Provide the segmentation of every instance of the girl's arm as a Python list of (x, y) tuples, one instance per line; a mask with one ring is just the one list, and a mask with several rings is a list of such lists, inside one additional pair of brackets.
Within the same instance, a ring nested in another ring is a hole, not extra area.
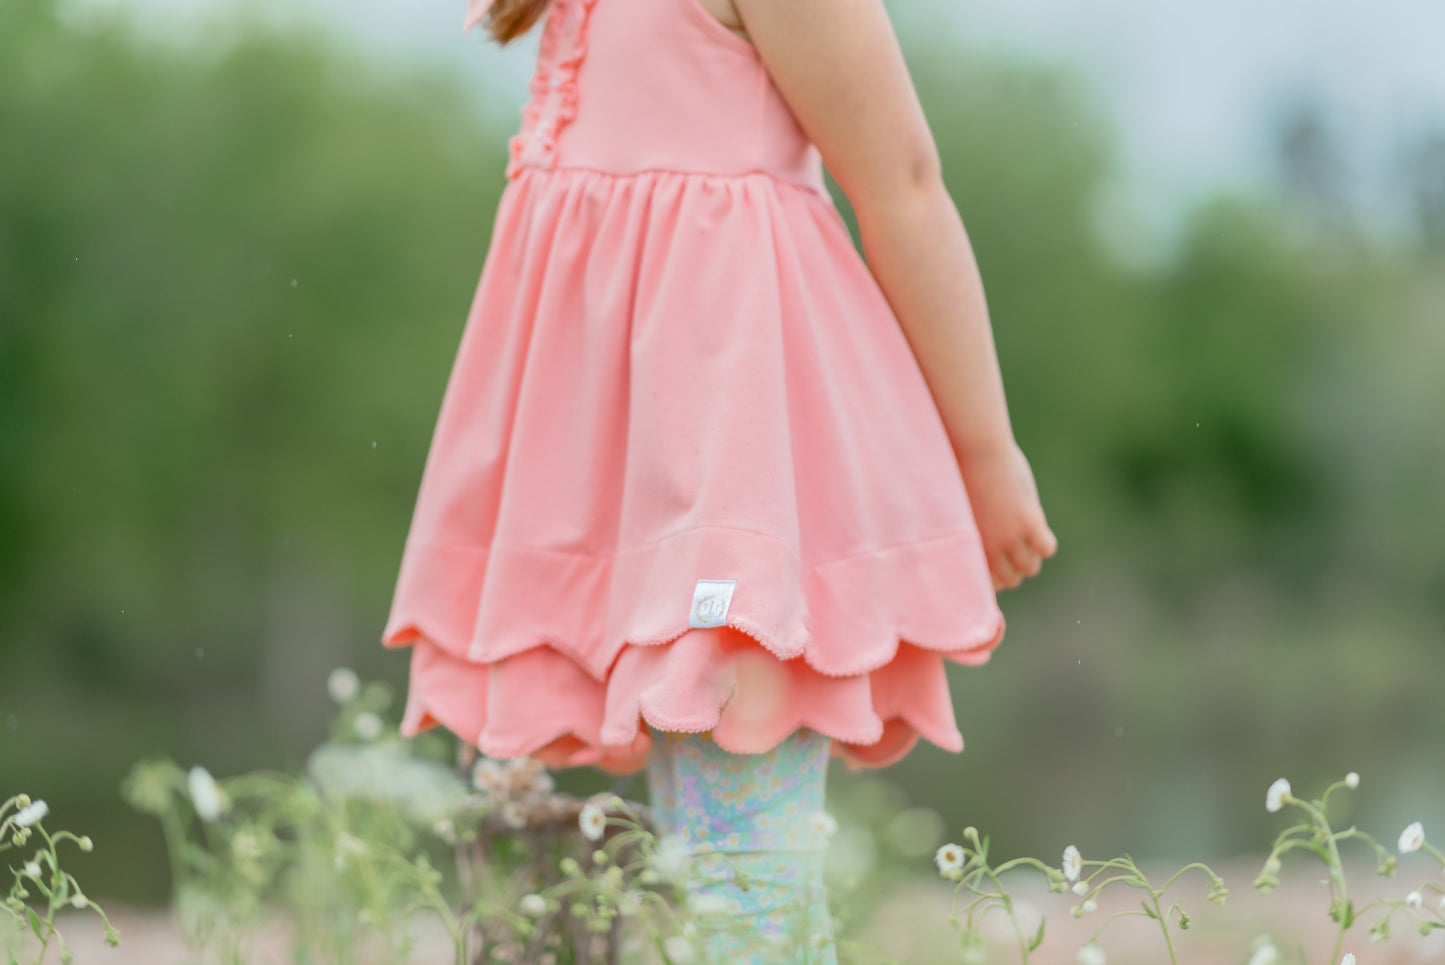
[(938, 152), (882, 0), (733, 0), (747, 31), (778, 88), (856, 211), (865, 258), (901, 325), (936, 402), (967, 484), (997, 588), (1011, 587), (1038, 572), (1042, 558), (1052, 556), (1058, 545), (1044, 518), (1029, 465), (1014, 440), (985, 299), (973, 250), (957, 210), (943, 183)]

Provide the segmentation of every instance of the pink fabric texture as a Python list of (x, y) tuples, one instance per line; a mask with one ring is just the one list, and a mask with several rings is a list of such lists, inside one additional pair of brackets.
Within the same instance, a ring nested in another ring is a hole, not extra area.
[[(821, 161), (751, 47), (692, 0), (554, 0), (546, 15), (531, 92), (510, 150), (493, 235), (434, 428), (382, 644), (411, 648), (411, 678), (400, 732), (408, 737), (442, 724), (492, 757), (535, 756), (553, 767), (589, 765), (620, 775), (642, 770), (652, 743), (648, 729), (703, 732), (732, 752), (763, 752), (803, 725), (826, 735), (849, 767), (882, 767), (903, 758), (921, 737), (949, 751), (962, 751), (945, 664), (984, 665), (1005, 633), (966, 491), (944, 426), (905, 337), (824, 186)], [(699, 625), (693, 597), (699, 580), (736, 580), (721, 625)]]

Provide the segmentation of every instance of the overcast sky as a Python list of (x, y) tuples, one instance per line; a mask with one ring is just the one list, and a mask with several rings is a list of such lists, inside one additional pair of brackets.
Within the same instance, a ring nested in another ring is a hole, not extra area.
[[(1445, 0), (1164, 0), (887, 0), (902, 33), (917, 17), (948, 24), (970, 43), (1079, 65), (1092, 80), (1122, 135), (1125, 161), (1123, 200), (1140, 217), (1165, 219), (1190, 198), (1220, 185), (1258, 183), (1271, 175), (1268, 133), (1279, 105), (1301, 95), (1316, 96), (1330, 109), (1363, 201), (1387, 220), (1391, 153), (1402, 136), (1445, 122)], [(536, 32), (505, 50), (459, 30), (465, 0), (274, 0), (283, 17), (317, 17), (339, 34), (384, 58), (422, 57), (452, 65), (519, 110), (535, 54)], [(71, 4), (129, 6), (154, 29), (182, 35), (204, 10), (242, 0), (67, 0)], [(244, 0), (248, 10), (266, 5), (260, 0)]]

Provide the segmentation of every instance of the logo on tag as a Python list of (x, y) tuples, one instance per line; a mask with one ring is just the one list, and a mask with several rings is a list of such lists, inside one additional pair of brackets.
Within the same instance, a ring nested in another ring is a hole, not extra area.
[(696, 584), (693, 597), (689, 625), (693, 627), (712, 627), (724, 625), (737, 580), (715, 580), (699, 579)]

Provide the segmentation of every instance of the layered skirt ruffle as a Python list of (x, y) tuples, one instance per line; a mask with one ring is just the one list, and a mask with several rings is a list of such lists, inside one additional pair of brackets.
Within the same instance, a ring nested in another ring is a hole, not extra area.
[[(555, 768), (588, 764), (620, 775), (642, 769), (651, 743), (644, 721), (662, 730), (709, 731), (720, 746), (739, 752), (765, 751), (802, 725), (831, 736), (834, 754), (856, 767), (893, 764), (922, 739), (961, 752), (945, 664), (982, 665), (1002, 639), (1004, 626), (952, 446), (904, 335), (830, 201), (761, 171), (733, 176), (657, 170), (623, 175), (583, 168), (522, 168), (503, 193), (487, 259), (441, 406), (382, 643), (414, 649), (401, 733), (411, 737), (440, 723), (491, 757), (535, 756)], [(698, 580), (737, 580), (722, 626), (696, 626), (691, 603)]]

